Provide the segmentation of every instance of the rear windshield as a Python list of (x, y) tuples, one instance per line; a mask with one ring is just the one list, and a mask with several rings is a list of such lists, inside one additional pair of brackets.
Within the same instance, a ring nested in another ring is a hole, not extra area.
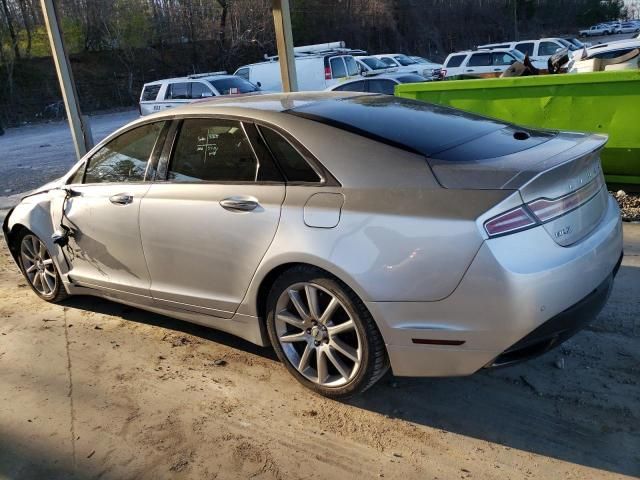
[(288, 113), (340, 128), (396, 147), (426, 156), (430, 156), (465, 142), (504, 128), (508, 125), (500, 122), (445, 107), (398, 97), (375, 95), (364, 95), (354, 97), (310, 103), (287, 111)]
[(211, 83), (221, 95), (226, 95), (230, 94), (231, 89), (237, 89), (232, 93), (246, 93), (255, 92), (259, 90), (256, 86), (243, 78), (239, 77), (227, 78), (214, 80), (210, 80)]
[(373, 70), (381, 69), (385, 69), (389, 66), (377, 58), (375, 57), (369, 57), (367, 58), (363, 58), (359, 59), (359, 60)]

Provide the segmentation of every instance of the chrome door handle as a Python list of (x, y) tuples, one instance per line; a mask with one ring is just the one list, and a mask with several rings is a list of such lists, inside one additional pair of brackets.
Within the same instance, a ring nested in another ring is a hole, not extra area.
[(109, 199), (112, 204), (121, 205), (127, 205), (133, 202), (133, 196), (129, 194), (118, 194), (111, 196)]
[(224, 199), (219, 202), (222, 207), (227, 210), (232, 211), (253, 211), (260, 205), (255, 199), (243, 197), (230, 197)]

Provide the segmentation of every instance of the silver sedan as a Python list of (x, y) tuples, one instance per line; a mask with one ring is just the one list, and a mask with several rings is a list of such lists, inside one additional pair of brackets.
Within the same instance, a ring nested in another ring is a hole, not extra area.
[(7, 216), (2, 227), (11, 253), (37, 296), (54, 303), (76, 294), (94, 295), (229, 332), (262, 346), (271, 345), (296, 380), (325, 396), (343, 398), (366, 390), (390, 369), (398, 376), (467, 376), (482, 368), (509, 364), (540, 354), (561, 343), (593, 318), (606, 302), (622, 255), (621, 219), (617, 205), (608, 194), (598, 158), (605, 136), (530, 130), (446, 108), (390, 96), (327, 92), (236, 97), (203, 101), (140, 119), (120, 129), (91, 150), (68, 174), (25, 197)]

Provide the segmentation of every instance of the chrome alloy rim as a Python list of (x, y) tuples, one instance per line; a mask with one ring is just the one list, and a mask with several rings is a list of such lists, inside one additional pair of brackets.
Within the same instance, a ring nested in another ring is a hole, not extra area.
[(55, 291), (57, 284), (57, 276), (53, 262), (44, 244), (35, 235), (26, 235), (22, 241), (20, 252), (22, 262), (27, 278), (34, 289), (44, 296), (51, 296)]
[(275, 327), (279, 342), (289, 362), (306, 378), (312, 382), (325, 387), (340, 387), (353, 379), (359, 370), (362, 358), (362, 341), (350, 314), (341, 301), (326, 289), (314, 283), (302, 282), (291, 286), (281, 294), (276, 305)]

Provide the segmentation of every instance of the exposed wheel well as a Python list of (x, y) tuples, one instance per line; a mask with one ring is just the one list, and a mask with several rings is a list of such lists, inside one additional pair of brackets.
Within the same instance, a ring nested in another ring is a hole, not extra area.
[(28, 228), (21, 224), (15, 224), (12, 228), (8, 233), (8, 244), (9, 250), (13, 257), (16, 262), (18, 261), (18, 256), (19, 246), (16, 244), (16, 240), (21, 232), (24, 231), (30, 232)]

